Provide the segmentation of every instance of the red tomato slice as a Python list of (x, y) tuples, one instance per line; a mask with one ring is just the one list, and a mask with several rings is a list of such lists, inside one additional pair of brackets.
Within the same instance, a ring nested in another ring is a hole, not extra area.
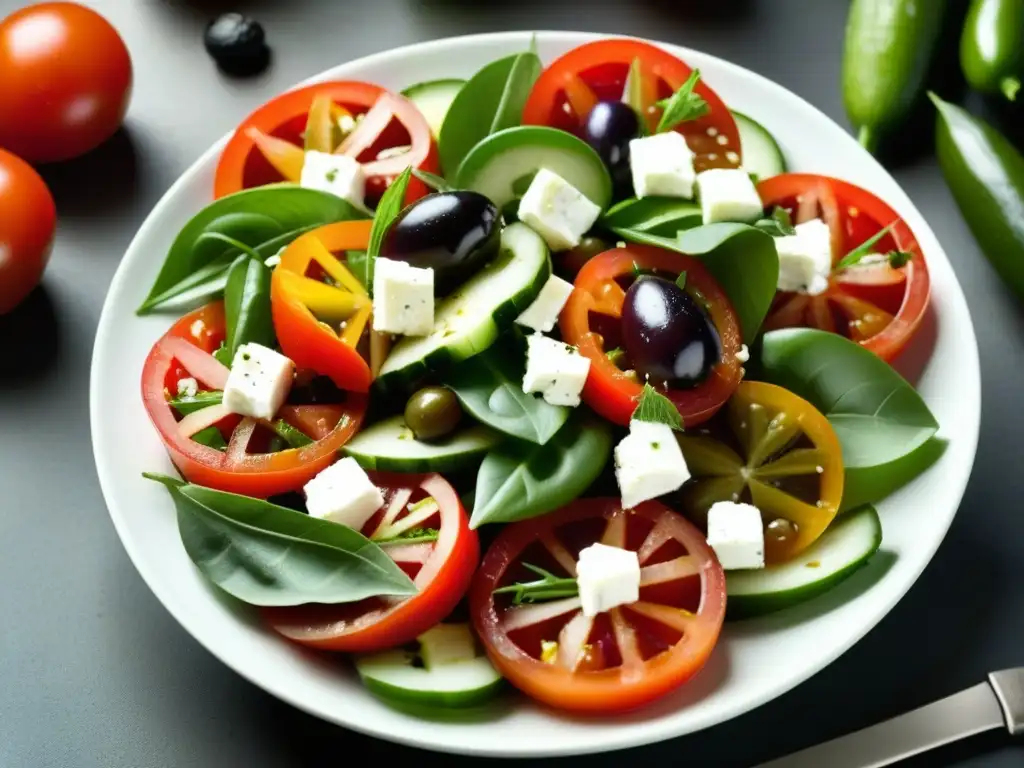
[[(439, 171), (439, 160), (435, 143), (426, 120), (412, 103), (373, 84), (351, 81), (338, 81), (316, 84), (288, 92), (264, 104), (239, 125), (223, 152), (216, 171), (214, 193), (217, 198), (248, 188), (281, 181), (283, 174), (266, 158), (275, 147), (285, 155), (283, 164), (291, 167), (293, 176), (301, 171), (302, 136), (315, 97), (327, 95), (336, 106), (355, 116), (364, 115), (362, 121), (346, 138), (339, 150), (360, 160), (367, 176), (367, 199), (373, 203), (397, 174), (409, 166), (435, 173)], [(413, 177), (407, 189), (406, 204), (430, 192), (424, 183)], [(408, 151), (390, 157), (386, 150), (409, 146)], [(269, 137), (269, 142), (263, 143), (260, 137)]]
[[(533, 88), (524, 109), (523, 124), (551, 126), (577, 134), (583, 120), (599, 100), (621, 100), (629, 69), (634, 60), (639, 60), (644, 82), (655, 85), (645, 90), (646, 117), (651, 131), (656, 128), (662, 112), (653, 102), (671, 95), (681, 87), (691, 75), (692, 69), (678, 58), (651, 44), (631, 39), (614, 39), (586, 43), (564, 54), (543, 71)], [(730, 111), (714, 91), (701, 79), (695, 90), (709, 104), (710, 112), (702, 118), (680, 124), (674, 130), (684, 135), (690, 148), (697, 156), (694, 161), (697, 172), (714, 167), (738, 167), (742, 160), (739, 132)]]
[[(531, 696), (554, 707), (583, 712), (623, 711), (645, 705), (683, 685), (701, 670), (717, 642), (725, 614), (726, 593), (724, 572), (702, 534), (689, 522), (658, 502), (650, 501), (624, 512), (617, 499), (581, 499), (548, 516), (507, 526), (488, 549), (470, 590), (470, 606), (475, 628), (493, 664), (514, 685)], [(537, 579), (522, 563), (539, 566), (561, 576), (574, 576), (579, 551), (597, 541), (637, 552), (642, 567), (640, 601), (588, 618), (581, 613), (579, 597), (515, 606), (508, 595), (494, 595), (494, 590), (508, 584)], [(553, 657), (542, 661), (544, 643), (558, 642)]]
[(834, 262), (888, 226), (892, 230), (873, 247), (879, 253), (898, 250), (911, 254), (911, 259), (897, 270), (884, 262), (846, 269), (834, 275), (826, 292), (817, 296), (783, 293), (778, 295), (764, 326), (766, 330), (798, 326), (808, 326), (839, 333), (859, 343), (885, 360), (893, 360), (914, 335), (926, 312), (930, 296), (930, 281), (926, 261), (914, 234), (906, 223), (890, 206), (868, 191), (844, 181), (819, 175), (790, 173), (769, 178), (759, 184), (758, 189), (767, 210), (779, 207), (787, 209), (797, 223), (820, 216), (831, 227)]
[[(438, 531), (436, 542), (382, 544), (385, 550), (412, 578), (419, 592), (410, 598), (373, 598), (348, 605), (314, 605), (265, 609), (263, 615), (275, 631), (292, 640), (311, 647), (335, 651), (370, 652), (402, 645), (411, 641), (446, 617), (464, 596), (479, 561), (479, 542), (476, 532), (469, 529), (467, 516), (453, 488), (440, 475), (416, 476), (392, 476), (376, 474), (373, 479), (385, 493), (385, 506), (364, 526), (363, 533), (380, 541), (390, 530), (432, 528)], [(428, 497), (436, 501), (436, 507), (408, 507), (410, 501), (419, 502)]]
[(617, 332), (626, 292), (618, 281), (632, 276), (636, 268), (661, 271), (675, 275), (687, 271), (686, 290), (699, 296), (721, 338), (722, 356), (705, 381), (691, 389), (670, 389), (665, 393), (678, 409), (687, 427), (699, 424), (712, 417), (724, 404), (739, 385), (743, 374), (737, 355), (741, 350), (742, 338), (738, 319), (727, 297), (698, 259), (660, 248), (630, 244), (623, 248), (614, 248), (594, 257), (583, 266), (576, 279), (573, 291), (560, 316), (560, 329), (564, 340), (577, 346), (581, 354), (591, 359), (591, 368), (581, 396), (589, 406), (609, 420), (627, 426), (643, 388), (635, 375), (621, 370), (605, 353), (618, 345), (608, 342), (608, 337)]
[[(208, 389), (223, 389), (229, 370), (211, 355), (225, 336), (223, 304), (218, 302), (201, 308), (181, 318), (154, 346), (144, 364), (142, 379), (142, 395), (148, 413), (174, 463), (189, 482), (225, 491), (262, 498), (298, 489), (335, 460), (338, 451), (360, 427), (366, 408), (366, 396), (347, 392), (345, 402), (336, 405), (284, 406), (277, 415), (316, 441), (308, 446), (271, 453), (256, 452), (264, 432), (260, 423), (250, 418), (238, 418), (219, 405), (198, 410), (179, 420), (168, 402), (180, 378), (193, 377)], [(214, 424), (229, 436), (228, 449), (223, 452), (191, 440), (191, 435)]]

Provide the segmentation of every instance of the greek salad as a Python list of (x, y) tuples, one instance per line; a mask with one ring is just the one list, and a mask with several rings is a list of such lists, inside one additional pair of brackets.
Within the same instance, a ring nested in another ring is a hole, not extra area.
[(908, 225), (884, 200), (850, 182), (789, 170), (779, 144), (755, 118), (730, 110), (695, 69), (659, 47), (633, 39), (606, 39), (583, 45), (544, 65), (533, 48), (488, 64), (469, 79), (415, 83), (399, 93), (366, 82), (320, 82), (276, 97), (242, 121), (220, 156), (211, 203), (183, 226), (138, 313), (174, 313), (178, 318), (152, 348), (141, 373), (144, 405), (179, 475), (150, 474), (174, 499), (183, 550), (215, 588), (257, 608), (267, 625), (292, 643), (348, 655), (367, 689), (394, 706), (426, 713), (477, 706), (511, 687), (555, 709), (604, 714), (641, 707), (687, 684), (713, 653), (726, 623), (779, 611), (827, 592), (870, 560), (881, 544), (883, 522), (872, 505), (927, 469), (941, 451), (935, 419), (920, 396), (889, 364), (914, 337), (930, 301), (927, 261)]

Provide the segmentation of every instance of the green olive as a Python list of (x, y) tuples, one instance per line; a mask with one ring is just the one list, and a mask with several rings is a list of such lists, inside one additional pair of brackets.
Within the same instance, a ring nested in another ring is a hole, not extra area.
[(450, 390), (442, 387), (426, 387), (415, 392), (408, 400), (404, 413), (405, 423), (412, 431), (417, 439), (426, 441), (439, 438), (449, 434), (457, 427), (462, 415), (462, 410), (456, 397)]

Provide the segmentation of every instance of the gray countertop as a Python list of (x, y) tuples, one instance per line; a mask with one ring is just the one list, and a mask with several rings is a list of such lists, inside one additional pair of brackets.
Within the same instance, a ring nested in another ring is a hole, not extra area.
[[(197, 766), (314, 766), (338, 764), (356, 746), (382, 757), (422, 759), (424, 753), (367, 739), (313, 719), (275, 700), (221, 665), (174, 622), (137, 576), (109, 523), (93, 465), (87, 410), (88, 373), (94, 332), (107, 286), (132, 236), (158, 198), (201, 152), (258, 104), (295, 82), (339, 62), (407, 43), (466, 33), (515, 29), (577, 29), (648, 36), (699, 48), (758, 71), (804, 97), (837, 120), (843, 120), (838, 81), (846, 3), (842, 0), (539, 1), (381, 0), (360, 3), (307, 0), (92, 0), (122, 33), (134, 57), (135, 91), (125, 130), (103, 148), (77, 161), (45, 170), (60, 213), (58, 241), (43, 286), (14, 316), (0, 320), (0, 746), (1, 768)], [(1023, 473), (1018, 466), (1024, 421), (1018, 377), (1024, 369), (1024, 324), (1020, 310), (982, 258), (958, 214), (933, 159), (925, 153), (892, 169), (944, 244), (969, 300), (982, 352), (984, 406), (978, 461), (960, 513), (937, 557), (907, 597), (868, 637), (828, 669), (770, 705), (704, 733), (634, 752), (586, 758), (586, 765), (615, 765), (624, 758), (659, 759), (675, 765), (745, 766), (851, 730), (976, 683), (990, 670), (1024, 663)], [(211, 14), (242, 9), (262, 20), (275, 53), (271, 70), (252, 80), (233, 80), (218, 74), (201, 47), (201, 30)], [(918, 760), (913, 765), (1009, 767), (1024, 764), (1024, 746), (995, 733)], [(0, 17), (23, 3), (0, 0)]]

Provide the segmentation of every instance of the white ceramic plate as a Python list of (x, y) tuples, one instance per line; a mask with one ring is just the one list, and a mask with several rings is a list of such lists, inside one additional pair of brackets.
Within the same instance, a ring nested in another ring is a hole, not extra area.
[[(171, 500), (161, 487), (142, 478), (141, 472), (173, 469), (146, 415), (140, 396), (140, 371), (146, 353), (171, 322), (165, 317), (138, 318), (133, 314), (155, 277), (164, 253), (181, 226), (210, 200), (216, 161), (226, 138), (207, 151), (164, 196), (135, 237), (113, 281), (99, 324), (92, 369), (91, 418), (98, 475), (114, 524), (131, 559), (158, 598), (189, 633), (226, 664), (262, 688), (301, 709), (332, 722), (385, 739), (438, 750), (488, 756), (548, 756), (598, 752), (650, 743), (712, 726), (772, 700), (832, 662), (872, 628), (898, 602), (932, 558), (957, 510), (974, 460), (980, 417), (980, 388), (977, 346), (966, 302), (945, 254), (925, 220), (887, 172), (835, 123), (796, 95), (750, 71), (696, 51), (663, 45), (695, 67), (729, 105), (761, 121), (778, 139), (794, 170), (831, 174), (861, 185), (888, 201), (912, 226), (929, 261), (934, 323), (923, 335), (934, 334), (933, 355), (920, 368), (919, 388), (951, 442), (938, 465), (881, 504), (886, 549), (896, 559), (882, 558), (824, 598), (774, 617), (728, 627), (708, 666), (693, 683), (653, 707), (632, 715), (606, 720), (573, 719), (541, 709), (518, 695), (509, 695), (494, 710), (472, 722), (423, 721), (389, 709), (364, 692), (346, 664), (306, 652), (266, 631), (249, 611), (209, 589), (180, 546)], [(382, 53), (336, 67), (313, 79), (363, 79), (396, 90), (421, 80), (468, 76), (494, 58), (527, 49), (529, 33), (505, 33), (443, 40)], [(545, 62), (596, 36), (563, 32), (539, 34), (539, 51)]]

